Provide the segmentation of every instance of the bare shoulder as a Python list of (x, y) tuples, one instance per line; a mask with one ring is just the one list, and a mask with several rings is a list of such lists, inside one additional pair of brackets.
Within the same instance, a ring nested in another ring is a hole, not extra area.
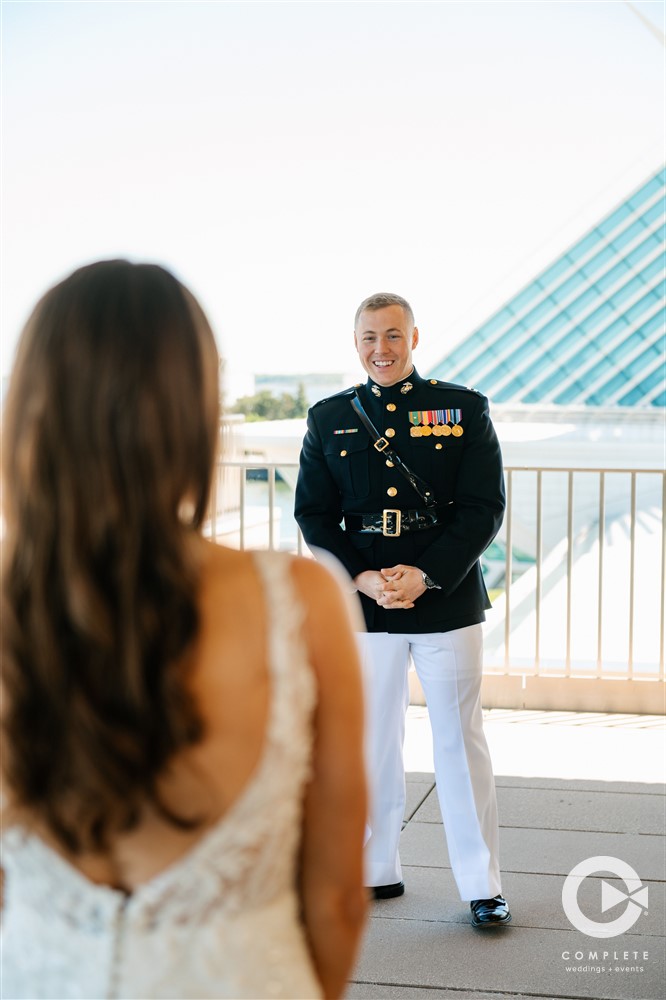
[[(275, 557), (283, 560), (288, 567), (299, 600), (306, 613), (306, 619), (311, 626), (327, 629), (337, 621), (348, 627), (363, 629), (362, 618), (358, 609), (353, 585), (340, 564), (332, 557), (324, 564), (313, 559), (286, 553), (276, 553)], [(233, 590), (235, 608), (243, 599), (258, 601), (262, 584), (258, 573), (255, 555), (250, 551), (241, 551), (206, 542), (203, 549), (202, 572), (203, 592), (214, 600)]]
[(351, 592), (354, 588), (341, 566), (331, 558), (331, 564), (324, 564), (317, 560), (296, 556), (291, 556), (292, 574), (299, 594), (307, 605), (315, 609), (330, 607), (331, 603), (346, 604), (346, 591)]
[(202, 573), (211, 582), (221, 579), (228, 580), (232, 577), (237, 582), (246, 575), (250, 576), (254, 574), (255, 568), (251, 552), (234, 549), (202, 539), (200, 553)]
[(328, 653), (339, 652), (355, 643), (353, 633), (363, 631), (365, 627), (359, 601), (354, 586), (342, 567), (335, 560), (325, 564), (309, 559), (293, 558), (293, 575), (299, 596), (306, 610), (308, 631), (313, 644)]
[(239, 624), (239, 609), (246, 609), (240, 615), (241, 621), (246, 614), (258, 615), (261, 604), (261, 582), (251, 553), (230, 548), (203, 540), (199, 550), (200, 567), (199, 588), (199, 602), (207, 624), (217, 632), (233, 630), (235, 624)]

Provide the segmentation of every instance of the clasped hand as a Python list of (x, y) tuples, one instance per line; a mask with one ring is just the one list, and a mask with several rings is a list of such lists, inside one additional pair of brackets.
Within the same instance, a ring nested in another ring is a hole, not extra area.
[(414, 607), (415, 600), (423, 594), (427, 589), (423, 581), (423, 572), (415, 566), (400, 564), (391, 568), (364, 571), (353, 579), (357, 589), (375, 601), (378, 605), (390, 609), (409, 609)]

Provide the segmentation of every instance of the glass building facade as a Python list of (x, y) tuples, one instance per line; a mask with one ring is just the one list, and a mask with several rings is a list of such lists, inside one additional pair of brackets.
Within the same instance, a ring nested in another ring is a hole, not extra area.
[(437, 378), (478, 388), (496, 403), (505, 403), (646, 408), (666, 406), (665, 323), (666, 288), (665, 219), (666, 168), (661, 168), (642, 185), (440, 361), (429, 374)]

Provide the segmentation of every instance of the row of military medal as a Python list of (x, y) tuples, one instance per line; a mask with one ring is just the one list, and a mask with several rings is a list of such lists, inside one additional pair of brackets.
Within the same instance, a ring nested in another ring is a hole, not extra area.
[(462, 436), (464, 432), (460, 422), (462, 418), (462, 409), (446, 409), (444, 410), (409, 411), (409, 419), (411, 424), (410, 433), (411, 437), (427, 437), (431, 435), (438, 437), (442, 436), (447, 437), (451, 435), (458, 437)]
[(426, 437), (431, 435), (438, 436), (452, 436), (459, 437), (463, 435), (463, 427), (458, 424), (451, 426), (447, 424), (443, 425), (439, 424), (432, 427), (426, 424), (421, 426), (417, 425), (413, 425), (410, 429), (410, 435), (413, 437)]

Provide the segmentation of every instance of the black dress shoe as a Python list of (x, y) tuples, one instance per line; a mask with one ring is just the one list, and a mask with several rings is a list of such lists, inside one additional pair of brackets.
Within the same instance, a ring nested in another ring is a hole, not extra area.
[(474, 900), (470, 902), (471, 916), (471, 921), (474, 927), (484, 928), (504, 924), (508, 924), (511, 920), (511, 915), (506, 900), (500, 895), (496, 895), (493, 899), (486, 899)]
[(369, 887), (369, 891), (375, 900), (380, 900), (398, 897), (403, 895), (405, 891), (404, 881), (400, 881), (400, 882), (392, 884)]

